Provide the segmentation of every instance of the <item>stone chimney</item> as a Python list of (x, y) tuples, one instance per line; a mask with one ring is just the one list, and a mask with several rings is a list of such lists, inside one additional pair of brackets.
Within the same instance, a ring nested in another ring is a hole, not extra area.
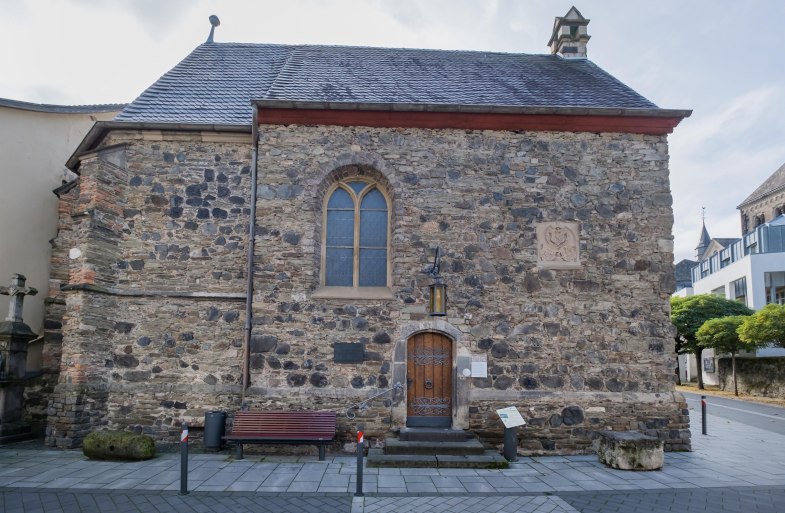
[(563, 58), (568, 59), (587, 59), (587, 43), (590, 38), (587, 32), (587, 26), (590, 20), (584, 18), (578, 10), (573, 6), (564, 17), (555, 17), (554, 27), (551, 38), (548, 43), (551, 49), (551, 54), (557, 54)]

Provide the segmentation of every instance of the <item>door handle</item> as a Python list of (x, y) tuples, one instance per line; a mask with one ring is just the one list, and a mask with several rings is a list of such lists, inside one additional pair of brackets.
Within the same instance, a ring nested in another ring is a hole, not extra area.
[(409, 376), (407, 376), (407, 386), (411, 386), (413, 382), (413, 379)]

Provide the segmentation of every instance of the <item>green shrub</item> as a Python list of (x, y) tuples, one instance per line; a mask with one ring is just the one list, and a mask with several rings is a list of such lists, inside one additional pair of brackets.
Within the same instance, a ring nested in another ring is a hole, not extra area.
[(104, 430), (91, 433), (83, 440), (83, 452), (89, 459), (110, 460), (145, 460), (155, 457), (155, 445), (152, 437), (126, 432)]

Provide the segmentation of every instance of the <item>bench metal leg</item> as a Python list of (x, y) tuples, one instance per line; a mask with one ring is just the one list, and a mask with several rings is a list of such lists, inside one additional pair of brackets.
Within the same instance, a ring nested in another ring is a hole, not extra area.
[(325, 459), (325, 447), (324, 445), (320, 445), (318, 446), (319, 452), (319, 461), (324, 461)]
[(236, 459), (239, 460), (243, 459), (243, 444), (239, 443), (237, 444), (236, 453)]

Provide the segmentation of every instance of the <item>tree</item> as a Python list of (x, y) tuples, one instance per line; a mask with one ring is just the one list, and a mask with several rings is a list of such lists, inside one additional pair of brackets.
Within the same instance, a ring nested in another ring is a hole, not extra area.
[[(671, 320), (677, 330), (677, 354), (694, 354), (700, 370), (703, 347), (697, 342), (696, 333), (703, 323), (710, 319), (739, 315), (749, 315), (754, 313), (742, 303), (709, 294), (704, 294), (684, 298), (678, 297), (671, 298)], [(699, 389), (704, 389), (702, 372), (698, 371), (698, 378)]]
[(769, 304), (756, 312), (751, 316), (739, 327), (738, 332), (740, 338), (743, 342), (757, 344), (758, 346), (773, 342), (785, 348), (785, 305)]
[(707, 320), (696, 332), (696, 339), (699, 345), (708, 348), (713, 348), (716, 353), (730, 353), (732, 357), (732, 373), (734, 389), (734, 394), (738, 397), (738, 392), (736, 372), (736, 354), (740, 351), (754, 349), (758, 344), (746, 343), (740, 340), (737, 330), (750, 316), (741, 315), (739, 316), (731, 316)]

